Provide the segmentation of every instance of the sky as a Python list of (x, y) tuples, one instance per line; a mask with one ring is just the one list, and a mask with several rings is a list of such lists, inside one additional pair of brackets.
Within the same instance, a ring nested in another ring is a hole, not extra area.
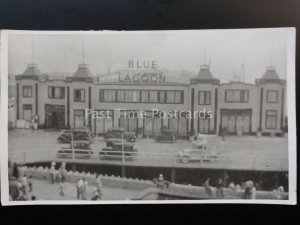
[(211, 72), (215, 78), (225, 82), (232, 78), (234, 72), (239, 73), (242, 64), (244, 64), (245, 76), (245, 82), (254, 83), (255, 78), (260, 78), (268, 66), (274, 66), (280, 78), (286, 79), (287, 55), (286, 43), (287, 31), (282, 29), (250, 29), (246, 30), (230, 30), (182, 31), (142, 33), (136, 32), (117, 32), (90, 34), (34, 34), (10, 34), (8, 41), (9, 74), (22, 74), (29, 63), (36, 63), (43, 73), (74, 73), (80, 63), (88, 63), (92, 74), (105, 74), (110, 66), (111, 72), (121, 69), (128, 69), (128, 61), (156, 61), (158, 67), (170, 70), (185, 70), (196, 74), (199, 70), (201, 65), (205, 63), (210, 65)]

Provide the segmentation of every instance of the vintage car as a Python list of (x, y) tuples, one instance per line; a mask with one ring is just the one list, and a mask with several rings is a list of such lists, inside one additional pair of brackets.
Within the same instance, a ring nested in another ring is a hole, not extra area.
[(94, 140), (94, 136), (91, 131), (87, 128), (83, 128), (85, 127), (81, 128), (75, 128), (68, 130), (62, 130), (59, 134), (58, 138), (57, 139), (58, 143), (70, 143), (71, 141), (71, 135), (73, 132), (73, 141), (81, 140), (85, 140), (90, 142), (91, 144)]
[(66, 148), (64, 148), (64, 147), (59, 150), (58, 149), (57, 156), (59, 158), (72, 158), (73, 156), (73, 150), (74, 148), (74, 155), (75, 159), (88, 159), (92, 157), (90, 156), (94, 154), (94, 153), (91, 149), (89, 141), (74, 141), (73, 144), (73, 149), (72, 148), (72, 144), (70, 144), (70, 146)]
[(175, 143), (176, 141), (176, 131), (174, 130), (166, 129), (162, 129), (161, 132), (162, 133), (155, 136), (155, 141), (158, 142), (166, 142)]
[(122, 135), (124, 139), (129, 142), (135, 142), (136, 140), (136, 136), (135, 132), (131, 132), (125, 131), (125, 129), (121, 127), (113, 127), (108, 129), (104, 136), (105, 140), (112, 139), (110, 138), (122, 139)]
[(113, 158), (122, 159), (123, 156), (123, 154), (125, 159), (129, 159), (137, 155), (137, 148), (135, 148), (133, 143), (115, 143), (110, 147), (106, 147), (102, 149), (99, 153), (99, 158), (102, 159), (108, 159)]
[(197, 143), (197, 141), (193, 142), (193, 147), (190, 149), (184, 149), (183, 151), (179, 151), (177, 155), (177, 159), (182, 162), (185, 163), (187, 163), (191, 161), (199, 161), (201, 162), (206, 161), (211, 162), (216, 160), (217, 159), (217, 155), (216, 154), (209, 151), (208, 150), (206, 141), (200, 141), (200, 139)]

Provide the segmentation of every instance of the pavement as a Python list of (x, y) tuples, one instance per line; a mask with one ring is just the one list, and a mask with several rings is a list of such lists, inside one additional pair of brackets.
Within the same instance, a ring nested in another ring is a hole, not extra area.
[[(157, 143), (152, 139), (146, 139), (138, 140), (135, 144), (138, 150), (138, 155), (132, 160), (125, 162), (125, 165), (146, 166), (152, 166), (204, 168), (250, 169), (251, 170), (263, 170), (288, 171), (288, 141), (287, 137), (262, 137), (258, 138), (254, 136), (244, 136), (240, 137), (234, 136), (227, 136), (224, 142), (220, 137), (213, 135), (208, 137), (208, 146), (207, 153), (217, 154), (220, 160), (215, 162), (205, 163), (194, 162), (188, 163), (182, 163), (177, 161), (176, 156), (178, 152), (184, 149), (192, 149), (192, 144), (187, 140), (177, 140), (176, 144), (166, 143)], [(51, 131), (39, 130), (35, 131), (23, 129), (17, 129), (9, 131), (8, 140), (8, 151), (10, 156), (13, 157), (13, 161), (22, 162), (26, 162), (42, 160), (57, 160), (56, 155), (57, 151), (63, 147), (69, 147), (69, 144), (61, 144), (57, 143), (58, 131)], [(95, 141), (91, 146), (94, 152), (93, 158), (86, 160), (76, 160), (79, 162), (108, 164), (122, 164), (121, 160), (99, 160), (98, 154), (105, 145), (104, 139), (98, 136)]]
[[(28, 197), (31, 198), (31, 196), (36, 196), (36, 200), (77, 200), (77, 196), (76, 187), (74, 183), (72, 183), (64, 182), (65, 186), (64, 190), (65, 196), (60, 196), (58, 190), (58, 183), (52, 184), (50, 182), (43, 180), (38, 180), (34, 179), (32, 180), (33, 186), (33, 191), (30, 193), (28, 193)], [(141, 191), (135, 190), (123, 189), (119, 188), (105, 187), (105, 185), (102, 189), (103, 194), (101, 200), (126, 200), (131, 199), (137, 196), (140, 192)], [(92, 194), (91, 195), (93, 185), (89, 185), (88, 188), (88, 200), (91, 200)]]

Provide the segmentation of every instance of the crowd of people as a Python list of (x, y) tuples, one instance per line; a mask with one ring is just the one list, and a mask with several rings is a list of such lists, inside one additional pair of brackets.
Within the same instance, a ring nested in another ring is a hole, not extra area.
[(28, 176), (22, 173), (19, 169), (18, 165), (15, 162), (13, 165), (9, 165), (10, 170), (9, 177), (9, 196), (10, 200), (15, 201), (17, 201), (36, 200), (36, 198), (32, 193), (33, 189), (32, 176)]
[[(16, 163), (11, 164), (9, 161), (9, 195), (11, 200), (15, 201), (36, 200), (36, 196), (32, 194), (33, 188), (32, 176), (27, 176), (19, 167)], [(206, 178), (203, 185), (207, 194), (213, 198), (221, 199), (224, 198), (224, 187), (225, 189), (237, 192), (242, 192), (243, 194), (242, 198), (247, 199), (256, 199), (256, 192), (259, 185), (250, 180), (249, 180), (240, 184), (234, 184), (234, 182), (229, 182), (228, 186), (225, 186), (222, 178), (217, 178), (213, 189), (210, 183), (210, 178)], [(83, 177), (80, 177), (75, 184), (76, 195), (76, 199), (81, 200), (100, 200), (103, 194), (103, 190), (101, 180), (99, 175), (96, 175), (95, 182), (90, 187), (87, 179)], [(51, 184), (58, 184), (57, 189), (58, 195), (61, 197), (66, 196), (65, 190), (66, 188), (66, 163), (62, 162), (59, 168), (56, 170), (56, 163), (52, 161), (50, 168), (50, 180)], [(158, 178), (154, 178), (153, 182), (159, 189), (169, 188), (170, 182), (166, 180), (161, 173)], [(284, 192), (283, 186), (280, 186), (272, 191), (273, 199), (282, 199)]]
[[(234, 182), (230, 182), (227, 187), (229, 190), (237, 192), (242, 192), (243, 194), (242, 198), (245, 199), (256, 199), (256, 196), (257, 188), (259, 188), (259, 184), (258, 183), (254, 183), (251, 179), (247, 181), (243, 182), (240, 184), (234, 184)], [(216, 188), (216, 199), (220, 199), (224, 198), (224, 190), (225, 186), (222, 178), (218, 178), (215, 186)], [(282, 199), (283, 197), (284, 190), (283, 186), (279, 186), (278, 188), (273, 190), (273, 199)], [(205, 188), (208, 195), (211, 196), (214, 194), (210, 185), (210, 178), (207, 178), (203, 184)]]
[[(15, 201), (37, 200), (36, 196), (32, 194), (33, 188), (32, 176), (28, 176), (23, 173), (19, 166), (15, 163), (11, 164), (9, 161), (9, 194), (10, 200)], [(84, 177), (79, 178), (75, 186), (76, 194), (76, 199), (81, 200), (100, 200), (103, 194), (103, 190), (101, 180), (99, 175), (96, 175), (96, 179), (90, 190), (88, 182)], [(50, 168), (50, 183), (55, 186), (58, 184), (56, 191), (60, 197), (66, 196), (66, 172), (66, 163), (62, 162), (59, 168), (56, 170), (56, 163), (52, 161)], [(89, 195), (89, 190), (91, 193)]]
[[(230, 182), (227, 187), (225, 185), (222, 178), (217, 178), (217, 179), (213, 188), (210, 183), (211, 182), (210, 178), (206, 178), (203, 184), (203, 186), (208, 196), (212, 197), (210, 198), (222, 199), (225, 197), (224, 194), (224, 189), (227, 188), (227, 189), (232, 191), (239, 192), (239, 191), (243, 193), (242, 198), (245, 199), (256, 199), (256, 192), (259, 185), (258, 183), (254, 183), (253, 181), (249, 180), (240, 184), (234, 184), (234, 182)], [(170, 187), (169, 186), (169, 182), (165, 180), (162, 174), (160, 174), (158, 178), (153, 178), (153, 182), (157, 187), (161, 189)], [(283, 197), (284, 190), (283, 186), (279, 186), (278, 188), (273, 190), (273, 199), (282, 199)], [(214, 188), (215, 190), (215, 195), (214, 192)]]
[[(51, 179), (51, 183), (54, 184), (57, 182), (59, 183), (57, 191), (59, 194), (59, 196), (65, 196), (65, 192), (66, 184), (65, 186), (66, 172), (66, 164), (64, 161), (61, 165), (57, 171), (55, 167), (57, 163), (53, 162), (52, 161), (50, 169)], [(77, 180), (75, 187), (76, 189), (76, 199), (81, 200), (89, 200), (89, 184), (87, 180), (83, 177), (82, 177)], [(96, 175), (96, 178), (95, 182), (92, 187), (90, 200), (100, 200), (102, 196), (103, 192), (102, 191), (102, 184), (99, 175)]]

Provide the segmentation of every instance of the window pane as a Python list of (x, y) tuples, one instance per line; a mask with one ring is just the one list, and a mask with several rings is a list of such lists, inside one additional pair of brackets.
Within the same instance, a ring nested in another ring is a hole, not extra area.
[(140, 100), (140, 91), (133, 91), (133, 102), (139, 102)]
[(176, 103), (180, 103), (181, 101), (181, 92), (180, 91), (176, 91), (175, 94), (175, 100), (174, 98), (175, 102)]
[(174, 103), (175, 98), (173, 97), (175, 97), (174, 94), (175, 94), (174, 91), (167, 91), (167, 103)]
[(126, 90), (125, 93), (125, 102), (133, 102), (133, 91), (129, 90)]
[(117, 101), (120, 102), (124, 102), (125, 97), (124, 92), (124, 90), (118, 90), (117, 93)]
[(210, 92), (205, 92), (205, 104), (209, 105), (210, 103)]
[(150, 91), (150, 102), (157, 102), (157, 91)]
[(204, 99), (205, 97), (204, 92), (200, 91), (199, 94), (199, 104), (204, 104)]
[(144, 102), (148, 102), (148, 96), (149, 92), (147, 91), (142, 91), (141, 94), (142, 92), (141, 101)]
[(160, 103), (164, 103), (165, 101), (165, 91), (159, 91), (159, 101)]
[(273, 103), (277, 102), (277, 91), (267, 91), (267, 102), (275, 102)]
[(84, 110), (74, 110), (74, 115), (77, 116), (84, 116)]

